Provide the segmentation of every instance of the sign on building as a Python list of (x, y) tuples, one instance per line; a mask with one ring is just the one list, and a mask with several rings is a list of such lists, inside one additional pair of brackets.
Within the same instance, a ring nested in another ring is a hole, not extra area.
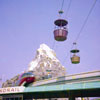
[(13, 93), (19, 93), (24, 91), (25, 87), (23, 86), (18, 86), (16, 87), (10, 87), (4, 88), (0, 88), (0, 94), (4, 94)]

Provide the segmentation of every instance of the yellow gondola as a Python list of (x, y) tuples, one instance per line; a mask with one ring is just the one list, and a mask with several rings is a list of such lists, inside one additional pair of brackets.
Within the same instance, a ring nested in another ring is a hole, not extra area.
[[(76, 64), (80, 63), (80, 57), (78, 56), (79, 50), (78, 49), (74, 49), (70, 51), (72, 53), (71, 60), (72, 64)], [(72, 43), (75, 45), (76, 45), (76, 43)]]

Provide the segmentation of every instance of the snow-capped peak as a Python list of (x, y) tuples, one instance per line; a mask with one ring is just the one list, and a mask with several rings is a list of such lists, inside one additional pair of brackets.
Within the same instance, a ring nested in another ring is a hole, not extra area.
[(64, 66), (61, 65), (60, 62), (56, 57), (56, 56), (55, 52), (51, 49), (45, 44), (41, 44), (39, 49), (37, 49), (37, 52), (35, 57), (30, 63), (28, 69), (28, 71), (34, 71), (34, 75), (35, 74), (37, 78), (39, 78), (45, 75), (47, 75), (48, 71), (46, 70), (51, 70), (52, 76), (54, 77), (58, 76), (62, 76), (65, 75), (66, 71), (66, 68), (65, 70)]
[(37, 51), (41, 54), (39, 55), (44, 55), (44, 54), (48, 56), (48, 57), (52, 59), (56, 59), (56, 55), (54, 51), (51, 49), (45, 44), (41, 44), (39, 49)]

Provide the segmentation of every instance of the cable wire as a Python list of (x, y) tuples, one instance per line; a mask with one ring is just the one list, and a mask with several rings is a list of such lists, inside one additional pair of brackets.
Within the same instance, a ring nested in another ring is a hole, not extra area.
[(64, 0), (62, 0), (61, 10), (60, 8), (61, 12), (63, 10)]
[(97, 1), (98, 0), (95, 0), (95, 1), (92, 6), (84, 22), (76, 38), (75, 43), (77, 41), (84, 28), (87, 22), (92, 11)]
[(55, 39), (53, 42), (52, 49), (54, 49), (55, 45)]
[(68, 7), (66, 12), (65, 17), (67, 17), (69, 10), (71, 6), (72, 0), (70, 0)]

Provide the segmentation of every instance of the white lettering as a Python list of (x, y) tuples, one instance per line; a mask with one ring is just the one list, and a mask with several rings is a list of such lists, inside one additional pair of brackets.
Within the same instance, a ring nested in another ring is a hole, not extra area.
[(4, 88), (0, 88), (0, 94), (4, 94), (15, 93), (23, 92), (25, 87), (21, 86), (19, 87), (12, 87)]

